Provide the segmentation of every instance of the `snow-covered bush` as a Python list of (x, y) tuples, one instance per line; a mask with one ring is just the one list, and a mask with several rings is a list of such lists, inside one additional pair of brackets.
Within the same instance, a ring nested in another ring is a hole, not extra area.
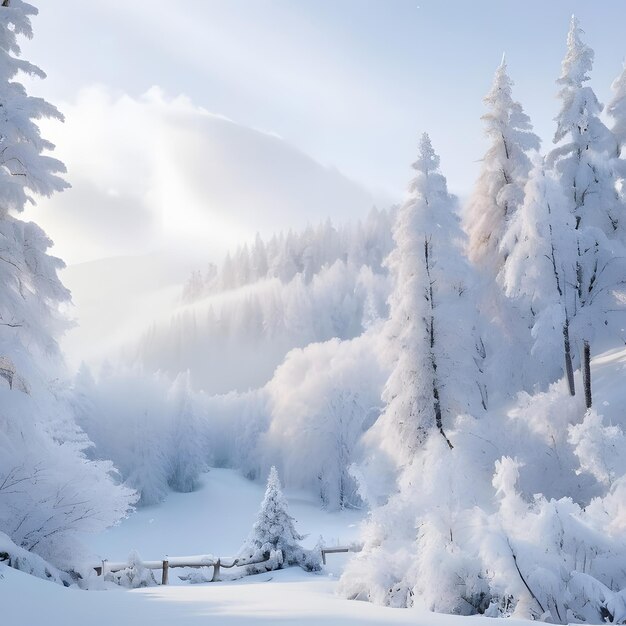
[(346, 596), (393, 606), (421, 605), (431, 610), (461, 614), (484, 613), (488, 615), (542, 618), (558, 623), (586, 621), (596, 624), (620, 614), (626, 577), (619, 564), (625, 559), (626, 543), (624, 536), (626, 468), (618, 453), (623, 437), (620, 427), (607, 425), (595, 411), (586, 411), (582, 397), (571, 397), (563, 380), (534, 396), (524, 393), (507, 413), (492, 410), (480, 419), (460, 415), (449, 433), (456, 447), (449, 451), (441, 437), (431, 436), (400, 477), (397, 489), (384, 505), (373, 509), (363, 529), (364, 550), (348, 564), (340, 586)]
[(134, 550), (130, 552), (128, 559), (128, 567), (118, 571), (105, 573), (105, 580), (127, 588), (137, 588), (153, 586), (157, 584), (156, 580), (152, 571), (144, 566), (138, 552)]
[(61, 398), (46, 389), (34, 388), (31, 395), (0, 387), (0, 527), (17, 545), (36, 552), (60, 568), (74, 567), (80, 551), (80, 536), (86, 532), (97, 532), (115, 523), (126, 515), (136, 497), (131, 489), (117, 485), (117, 477), (111, 462), (106, 460), (89, 460), (86, 455), (92, 448), (91, 442), (76, 426), (70, 406)]
[(282, 492), (280, 482), (276, 468), (272, 467), (268, 476), (267, 487), (256, 521), (253, 526), (252, 532), (238, 552), (238, 558), (243, 562), (251, 562), (247, 567), (248, 573), (256, 573), (278, 569), (288, 566), (297, 565), (309, 571), (315, 571), (321, 569), (321, 553), (304, 549), (299, 542), (305, 538), (296, 531), (293, 518), (289, 515), (287, 502)]
[(178, 578), (191, 584), (204, 584), (213, 580), (214, 572), (214, 567), (205, 566), (207, 567), (193, 568), (183, 568), (182, 573), (177, 575)]
[(3, 567), (11, 567), (37, 577), (67, 586), (71, 585), (73, 581), (67, 573), (59, 570), (47, 562), (39, 556), (18, 546), (4, 533), (0, 531), (0, 574)]
[(383, 369), (377, 357), (379, 333), (371, 332), (349, 341), (333, 339), (328, 342), (311, 344), (304, 349), (291, 351), (266, 387), (268, 398), (269, 425), (261, 440), (261, 455), (266, 461), (265, 467), (275, 464), (281, 467), (286, 486), (306, 489), (318, 494), (324, 506), (331, 509), (360, 505), (355, 482), (349, 471), (350, 465), (359, 459), (358, 445), (364, 433), (373, 423), (379, 415), (380, 395), (384, 381)]

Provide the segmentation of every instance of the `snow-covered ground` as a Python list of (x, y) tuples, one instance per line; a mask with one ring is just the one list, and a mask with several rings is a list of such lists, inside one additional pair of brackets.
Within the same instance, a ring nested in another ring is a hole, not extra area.
[[(0, 600), (2, 604), (2, 623), (7, 625), (120, 626), (156, 625), (194, 626), (202, 624), (237, 626), (250, 624), (293, 625), (321, 624), (335, 626), (410, 624), (414, 626), (459, 626), (468, 619), (473, 626), (493, 626), (493, 620), (478, 617), (466, 618), (435, 614), (417, 609), (392, 609), (363, 602), (349, 601), (336, 596), (334, 579), (326, 575), (306, 574), (297, 568), (244, 578), (238, 581), (184, 586), (154, 587), (129, 591), (89, 592), (63, 588), (14, 570), (0, 570)], [(525, 622), (509, 620), (507, 626), (520, 625)]]
[[(98, 559), (106, 558), (112, 561), (125, 560), (131, 550), (137, 550), (144, 560), (161, 560), (165, 555), (174, 556), (209, 554), (217, 556), (229, 556), (235, 554), (251, 530), (265, 490), (265, 485), (249, 481), (233, 470), (213, 469), (202, 476), (200, 488), (191, 494), (170, 493), (164, 503), (141, 508), (121, 524), (99, 535), (86, 538)], [(363, 516), (363, 511), (348, 510), (332, 513), (321, 510), (318, 502), (313, 502), (310, 496), (286, 490), (290, 512), (295, 519), (298, 531), (308, 536), (303, 543), (306, 547), (313, 547), (321, 534), (328, 545), (346, 544), (358, 539), (358, 525)], [(342, 556), (336, 554), (334, 561)]]
[[(349, 601), (335, 595), (336, 582), (347, 557), (341, 554), (328, 555), (328, 566), (319, 574), (308, 574), (296, 568), (217, 583), (183, 584), (177, 578), (178, 569), (170, 570), (170, 585), (131, 590), (112, 588), (106, 591), (85, 591), (65, 588), (0, 565), (0, 598), (3, 624), (66, 626), (122, 626), (139, 624), (189, 626), (200, 624), (238, 625), (245, 624), (284, 624), (369, 625), (406, 624), (430, 626), (461, 625), (463, 618), (435, 614), (419, 609), (391, 609), (363, 602)], [(131, 549), (137, 549), (144, 559), (159, 559), (166, 553), (173, 556), (207, 553), (224, 556), (233, 554), (250, 531), (265, 487), (247, 480), (231, 470), (214, 469), (203, 476), (201, 488), (192, 494), (171, 494), (162, 505), (141, 509), (120, 525), (92, 539), (90, 546), (99, 557), (123, 561)], [(358, 525), (364, 513), (357, 511), (330, 513), (320, 510), (317, 504), (298, 494), (287, 491), (291, 514), (296, 518), (299, 531), (310, 534), (305, 543), (312, 546), (322, 534), (328, 544), (349, 543), (358, 537)], [(473, 626), (488, 622), (485, 618), (471, 618)]]
[[(335, 553), (328, 556), (328, 564), (320, 574), (308, 574), (297, 568), (215, 583), (189, 584), (178, 580), (179, 569), (170, 570), (170, 585), (131, 590), (110, 586), (107, 591), (68, 589), (0, 565), (0, 597), (2, 624), (65, 626), (119, 626), (139, 624), (189, 626), (197, 624), (319, 624), (349, 626), (355, 624), (378, 625), (406, 624), (430, 626), (459, 626), (471, 620), (472, 626), (495, 623), (489, 618), (452, 616), (432, 613), (422, 608), (392, 609), (364, 602), (350, 601), (335, 594), (337, 581), (349, 556)], [(233, 555), (251, 530), (264, 490), (264, 485), (249, 481), (233, 470), (213, 469), (202, 476), (200, 489), (190, 494), (171, 493), (161, 505), (141, 508), (121, 524), (87, 540), (95, 565), (102, 557), (113, 561), (126, 560), (130, 551), (136, 549), (145, 560), (196, 554)], [(299, 531), (308, 535), (304, 545), (311, 547), (322, 534), (327, 545), (347, 544), (358, 539), (359, 525), (365, 514), (361, 511), (326, 512), (308, 495), (287, 490), (286, 494)], [(624, 390), (620, 383), (626, 366), (626, 350), (616, 348), (599, 356), (593, 360), (594, 395), (600, 411), (610, 419), (623, 405)], [(508, 619), (507, 626), (519, 625), (526, 622)], [(232, 570), (222, 570), (228, 577)]]

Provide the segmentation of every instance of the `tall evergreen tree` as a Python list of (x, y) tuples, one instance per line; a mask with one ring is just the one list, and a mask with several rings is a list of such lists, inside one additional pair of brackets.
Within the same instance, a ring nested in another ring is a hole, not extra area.
[(520, 103), (513, 99), (512, 90), (513, 83), (508, 74), (504, 57), (495, 74), (492, 88), (483, 100), (489, 111), (482, 116), (490, 145), (483, 159), (481, 171), (466, 212), (465, 227), (469, 237), (468, 248), (470, 259), (494, 277), (498, 274), (510, 249), (500, 245), (508, 224), (523, 201), (523, 191), (531, 166), (528, 151), (540, 149), (540, 140), (532, 131), (532, 126)]
[(480, 173), (464, 215), (464, 227), (468, 235), (468, 255), (478, 271), (480, 281), (476, 288), (480, 293), (478, 299), (483, 327), (481, 334), (484, 339), (485, 370), (489, 375), (491, 396), (509, 396), (528, 386), (525, 367), (508, 363), (508, 355), (515, 346), (527, 341), (529, 321), (504, 295), (498, 279), (506, 259), (515, 244), (515, 239), (507, 238), (506, 234), (524, 198), (524, 188), (532, 165), (528, 154), (540, 147), (539, 139), (532, 131), (532, 126), (520, 103), (513, 99), (512, 84), (504, 58), (496, 71), (491, 89), (484, 99), (488, 111), (482, 116), (489, 147), (483, 158)]
[(461, 253), (463, 238), (457, 215), (455, 198), (448, 193), (446, 179), (439, 173), (439, 157), (433, 150), (429, 136), (424, 133), (420, 143), (418, 160), (412, 165), (416, 173), (409, 187), (409, 197), (399, 211), (393, 233), (395, 247), (386, 262), (394, 278), (394, 289), (390, 299), (390, 318), (388, 324), (391, 351), (398, 356), (383, 393), (386, 408), (380, 421), (385, 431), (384, 443), (401, 464), (408, 462), (433, 430), (438, 430), (452, 448), (445, 429), (459, 412), (475, 410), (480, 403), (480, 373), (476, 364), (472, 323), (474, 315), (468, 283), (469, 269)]
[(182, 493), (193, 491), (197, 486), (200, 473), (206, 470), (206, 440), (203, 425), (198, 408), (193, 396), (190, 371), (179, 373), (173, 384), (169, 394), (174, 416), (171, 437), (170, 468), (168, 481), (171, 488)]
[(259, 233), (257, 231), (251, 253), (251, 265), (252, 275), (254, 280), (262, 280), (267, 276), (268, 270), (268, 263), (266, 246)]
[[(0, 386), (0, 528), (20, 545), (65, 566), (77, 532), (100, 529), (115, 522), (125, 514), (133, 499), (132, 491), (113, 484), (110, 462), (89, 462), (84, 454), (91, 444), (78, 428), (67, 403), (62, 399), (65, 392), (58, 380), (63, 378), (64, 366), (57, 339), (68, 323), (59, 311), (60, 305), (69, 301), (70, 295), (57, 276), (57, 270), (64, 266), (63, 261), (46, 254), (52, 242), (35, 223), (21, 221), (17, 215), (38, 196), (48, 196), (69, 186), (61, 175), (65, 170), (63, 163), (43, 153), (55, 147), (42, 137), (37, 122), (44, 118), (63, 119), (57, 109), (42, 99), (29, 96), (16, 78), (20, 72), (31, 76), (46, 77), (40, 69), (20, 57), (19, 36), (32, 37), (31, 18), (38, 10), (21, 0), (4, 0), (0, 6), (0, 221), (0, 361), (10, 384)], [(20, 386), (13, 384), (12, 378), (21, 380)]]
[[(594, 55), (593, 50), (582, 41), (582, 30), (576, 17), (572, 16), (567, 39), (567, 52), (562, 64), (562, 73), (557, 82), (561, 87), (558, 95), (562, 102), (561, 110), (556, 118), (557, 126), (554, 141), (557, 145), (548, 156), (548, 165), (554, 168), (559, 178), (571, 212), (574, 217), (577, 234), (576, 287), (579, 312), (574, 336), (584, 345), (583, 373), (586, 381), (590, 381), (589, 346), (599, 327), (605, 326), (608, 333), (618, 337), (624, 335), (619, 313), (624, 309), (614, 293), (624, 284), (624, 243), (626, 239), (626, 221), (617, 191), (616, 152), (616, 139), (600, 118), (602, 107), (591, 87), (587, 86), (592, 68)], [(587, 403), (591, 402), (590, 387), (586, 384)]]
[[(558, 123), (553, 142), (558, 145), (548, 154), (548, 165), (553, 166), (561, 177), (563, 188), (575, 217), (577, 230), (589, 227), (597, 228), (610, 238), (616, 238), (626, 228), (621, 213), (615, 186), (616, 181), (610, 159), (615, 153), (615, 137), (600, 118), (602, 107), (591, 87), (585, 84), (589, 81), (594, 59), (594, 51), (581, 40), (583, 32), (576, 17), (572, 16), (567, 39), (567, 51), (562, 63), (562, 73), (557, 82), (560, 86), (558, 96), (562, 103), (561, 110), (555, 119)], [(591, 279), (590, 275), (581, 277), (586, 284), (581, 285), (583, 291)]]
[[(572, 356), (573, 345), (570, 336), (570, 328), (578, 307), (576, 285), (577, 238), (573, 217), (569, 211), (559, 183), (548, 173), (542, 161), (533, 169), (525, 190), (525, 201), (517, 212), (505, 237), (515, 241), (501, 275), (502, 283), (507, 295), (521, 302), (521, 308), (531, 312), (532, 328), (532, 351), (540, 366), (532, 368), (536, 375), (533, 382), (550, 383), (560, 377), (565, 369), (572, 395), (574, 391)], [(564, 360), (556, 357), (560, 354), (564, 354)]]
[(70, 186), (60, 175), (66, 170), (60, 161), (42, 153), (55, 147), (41, 136), (37, 120), (45, 118), (64, 119), (56, 108), (42, 99), (29, 96), (22, 85), (14, 80), (19, 72), (42, 78), (46, 76), (38, 67), (20, 58), (19, 36), (32, 37), (31, 16), (38, 14), (34, 7), (19, 0), (11, 0), (3, 3), (0, 12), (0, 101), (4, 114), (0, 116), (0, 232), (2, 239), (0, 262), (0, 284), (4, 287), (0, 304), (0, 353), (23, 361), (24, 350), (20, 346), (28, 345), (50, 356), (58, 353), (54, 334), (61, 331), (65, 324), (58, 314), (58, 303), (69, 301), (69, 293), (60, 282), (55, 272), (65, 266), (60, 260), (50, 256), (46, 252), (52, 243), (36, 224), (19, 220), (14, 215), (22, 212), (28, 203), (34, 203), (33, 194), (49, 196)]

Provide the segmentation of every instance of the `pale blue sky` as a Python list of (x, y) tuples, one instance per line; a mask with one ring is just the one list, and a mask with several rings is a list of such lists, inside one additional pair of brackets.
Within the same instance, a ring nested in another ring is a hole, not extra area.
[(325, 164), (329, 164), (372, 189), (401, 194), (410, 173), (408, 167), (414, 156), (418, 133), (430, 131), (453, 190), (464, 195), (470, 189), (484, 146), (480, 119), (483, 97), (505, 50), (517, 97), (531, 116), (536, 129), (546, 142), (552, 141), (553, 119), (558, 109), (555, 92), (570, 14), (576, 13), (597, 56), (592, 83), (603, 103), (610, 97), (610, 83), (619, 71), (626, 51), (626, 3), (620, 0), (590, 1), (535, 0), (514, 2), (503, 0), (172, 0), (56, 0), (38, 3), (41, 15), (35, 19), (35, 39), (24, 47), (26, 56), (43, 67), (50, 77), (36, 91), (56, 103), (71, 100), (82, 85), (100, 83), (135, 96), (158, 84), (168, 95), (187, 94), (194, 103), (246, 125), (276, 133)]

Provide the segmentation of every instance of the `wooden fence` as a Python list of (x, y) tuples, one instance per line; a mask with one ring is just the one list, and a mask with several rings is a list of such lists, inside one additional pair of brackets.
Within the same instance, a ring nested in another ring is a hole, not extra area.
[(349, 546), (338, 546), (326, 548), (322, 548), (321, 552), (323, 565), (326, 565), (327, 560), (325, 559), (327, 554), (339, 553), (360, 552), (363, 546), (354, 544)]
[[(213, 567), (213, 574), (210, 582), (216, 582), (220, 580), (221, 568), (227, 568), (242, 567), (266, 562), (268, 559), (253, 561), (242, 559), (222, 557), (215, 557), (210, 554), (190, 557), (167, 557), (162, 560), (142, 561), (141, 565), (148, 570), (162, 570), (161, 585), (167, 585), (169, 581), (169, 569), (174, 568), (180, 568), (187, 567), (192, 568)], [(118, 572), (131, 566), (129, 562), (110, 562), (104, 559), (100, 565), (93, 568), (99, 576), (103, 576), (110, 572)], [(321, 553), (323, 565), (327, 563), (326, 554), (358, 552), (363, 548), (359, 545), (351, 545), (322, 548)]]
[[(241, 559), (231, 559), (219, 557), (207, 556), (200, 556), (198, 557), (175, 557), (171, 558), (167, 557), (159, 561), (142, 561), (141, 566), (149, 570), (162, 570), (161, 585), (167, 585), (169, 580), (169, 570), (172, 568), (181, 568), (185, 567), (192, 568), (213, 567), (213, 572), (211, 582), (216, 582), (220, 580), (220, 576), (221, 568), (232, 568), (237, 566), (241, 567), (266, 562), (267, 559), (256, 561), (249, 561)], [(130, 563), (124, 562), (110, 562), (104, 559), (101, 565), (94, 568), (98, 576), (106, 575), (106, 573), (120, 571), (130, 567)]]

